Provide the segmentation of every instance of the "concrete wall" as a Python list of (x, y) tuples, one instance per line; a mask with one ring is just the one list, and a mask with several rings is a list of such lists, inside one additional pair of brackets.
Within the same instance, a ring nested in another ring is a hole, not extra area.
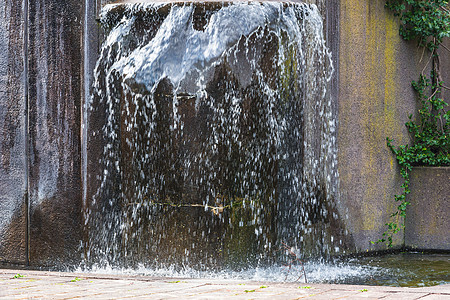
[(450, 211), (450, 167), (431, 168), (429, 167), (417, 167), (412, 170), (410, 184), (411, 192), (407, 198), (411, 203), (407, 210), (405, 237), (405, 245), (417, 249), (446, 250), (450, 249), (450, 225), (448, 218)]
[[(399, 35), (399, 19), (384, 8), (384, 1), (363, 0), (359, 1), (341, 0), (340, 5), (339, 89), (338, 94), (339, 118), (338, 142), (339, 152), (338, 160), (340, 177), (341, 205), (342, 217), (347, 217), (347, 228), (353, 240), (357, 251), (363, 251), (384, 248), (383, 245), (372, 246), (369, 242), (379, 239), (386, 228), (384, 224), (388, 221), (389, 215), (395, 210), (394, 194), (399, 193), (402, 181), (399, 175), (398, 166), (393, 155), (386, 145), (386, 137), (394, 138), (394, 145), (404, 144), (410, 142), (405, 125), (408, 120), (408, 115), (415, 112), (416, 102), (415, 95), (410, 82), (417, 79), (427, 60), (427, 54), (421, 59), (422, 52), (415, 41), (404, 42)], [(400, 233), (395, 240), (395, 245), (400, 247), (404, 242)]]
[(52, 0), (32, 0), (29, 6), (29, 39), (28, 52), (29, 70), (28, 74), (29, 88), (29, 125), (30, 155), (29, 159), (30, 171), (29, 189), (30, 205), (30, 260), (32, 264), (49, 264), (69, 263), (81, 238), (81, 187), (80, 173), (81, 167), (80, 146), (82, 79), (82, 41), (83, 5), (82, 1)]
[[(89, 151), (102, 151), (101, 140), (85, 136), (87, 129), (82, 130), (81, 123), (86, 121), (84, 98), (89, 96), (90, 75), (97, 55), (99, 32), (94, 20), (100, 0), (87, 0), (88, 22), (86, 33), (83, 37), (84, 1), (69, 0), (6, 0), (0, 3), (0, 262), (26, 263), (30, 260), (31, 265), (69, 264), (79, 258), (78, 246), (82, 237), (82, 191), (95, 188), (95, 178), (84, 177), (97, 167), (97, 162), (84, 155)], [(340, 189), (339, 209), (340, 218), (344, 218), (350, 244), (348, 251), (363, 251), (383, 248), (368, 243), (379, 238), (391, 212), (395, 209), (394, 194), (399, 193), (401, 182), (394, 156), (386, 146), (385, 137), (392, 137), (395, 145), (409, 141), (404, 124), (409, 113), (415, 112), (415, 98), (410, 82), (416, 80), (427, 59), (417, 47), (415, 42), (404, 42), (398, 34), (398, 19), (385, 9), (383, 0), (340, 1), (316, 0), (322, 10), (326, 5), (326, 18), (327, 38), (334, 55), (336, 72), (331, 89), (339, 113), (338, 133)], [(444, 79), (449, 80), (450, 61), (448, 53), (443, 52), (442, 65)], [(426, 244), (413, 241), (407, 233), (406, 243), (420, 247)], [(398, 247), (404, 243), (400, 234), (395, 243)], [(91, 115), (91, 125), (100, 129)], [(84, 88), (83, 70), (87, 80)], [(84, 54), (83, 44), (88, 45)]]
[(27, 257), (27, 234), (26, 199), (27, 185), (25, 145), (26, 124), (25, 111), (26, 105), (24, 80), (25, 76), (24, 53), (24, 14), (22, 1), (7, 0), (0, 2), (0, 262), (7, 262), (26, 263)]
[(0, 134), (1, 138), (0, 201), (2, 212), (0, 216), (0, 260), (26, 263), (28, 259), (31, 265), (51, 265), (69, 263), (73, 257), (79, 259), (79, 255), (75, 255), (81, 238), (81, 199), (80, 110), (82, 97), (82, 40), (83, 4), (79, 1), (38, 0), (34, 1), (8, 1), (0, 3), (0, 39), (1, 43), (0, 60), (1, 69), (0, 86)]

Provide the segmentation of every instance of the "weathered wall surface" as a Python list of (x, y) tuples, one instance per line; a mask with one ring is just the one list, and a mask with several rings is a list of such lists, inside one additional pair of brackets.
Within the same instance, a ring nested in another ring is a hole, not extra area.
[[(84, 1), (40, 0), (33, 1), (19, 0), (0, 1), (0, 262), (26, 263), (29, 258), (32, 265), (69, 264), (80, 257), (77, 249), (82, 237), (82, 180), (88, 195), (95, 192), (98, 160), (82, 153), (101, 153), (103, 145), (100, 136), (81, 136), (89, 131), (82, 130), (81, 123), (89, 124), (93, 132), (101, 129), (102, 115), (87, 115), (82, 106), (84, 97), (89, 97), (90, 76), (98, 52), (98, 27), (94, 20), (101, 0), (88, 0), (88, 16), (87, 35), (83, 36)], [(340, 1), (324, 0), (310, 0), (319, 6), (326, 16), (327, 39), (335, 60), (336, 75), (333, 80), (331, 92), (338, 106), (338, 134), (340, 186), (340, 217), (345, 219), (348, 234), (357, 252), (384, 247), (372, 246), (369, 241), (378, 239), (384, 231), (390, 213), (395, 209), (394, 194), (399, 193), (401, 180), (394, 157), (386, 145), (385, 138), (392, 137), (395, 145), (409, 141), (405, 126), (408, 114), (415, 111), (415, 96), (410, 84), (411, 80), (416, 80), (427, 59), (417, 47), (415, 42), (405, 43), (398, 34), (398, 19), (385, 9), (383, 0)], [(415, 235), (424, 233), (412, 227), (406, 234), (406, 246), (428, 247), (427, 240), (414, 240)], [(444, 49), (441, 60), (443, 79), (450, 80), (450, 56)], [(83, 43), (87, 44), (84, 65), (87, 77), (86, 93), (83, 97)], [(414, 203), (409, 211), (408, 228), (413, 220), (421, 222)], [(395, 245), (400, 246), (404, 242), (400, 235)], [(430, 224), (441, 219), (430, 217)], [(448, 100), (450, 92), (445, 91)]]
[(81, 238), (81, 188), (80, 128), (81, 118), (80, 111), (82, 91), (81, 79), (82, 65), (82, 41), (83, 1), (37, 0), (29, 2), (29, 43), (28, 50), (29, 68), (29, 96), (30, 182), (29, 192), (30, 198), (30, 264), (44, 265), (51, 263), (70, 263)]
[(40, 0), (31, 2), (7, 1), (0, 4), (0, 107), (0, 149), (1, 157), (0, 180), (0, 260), (25, 263), (28, 258), (31, 265), (45, 265), (71, 262), (71, 258), (79, 259), (79, 255), (74, 255), (79, 245), (81, 237), (81, 179), (80, 132), (81, 121), (80, 108), (82, 96), (82, 41), (83, 3), (79, 1)]
[[(409, 140), (405, 124), (408, 119), (408, 115), (415, 112), (415, 95), (410, 82), (417, 79), (427, 60), (426, 54), (421, 61), (422, 50), (417, 48), (416, 42), (404, 42), (399, 35), (399, 19), (384, 8), (384, 1), (362, 0), (363, 1), (341, 0), (340, 7), (339, 91), (338, 96), (339, 113), (338, 118), (338, 141), (339, 155), (338, 160), (340, 177), (341, 207), (342, 215), (347, 217), (347, 228), (354, 241), (357, 251), (373, 250), (385, 247), (382, 245), (372, 246), (370, 242), (380, 238), (390, 214), (395, 209), (394, 194), (401, 192), (401, 180), (395, 158), (386, 145), (386, 137), (394, 138), (394, 145), (406, 144)], [(394, 245), (400, 246), (404, 242), (400, 233)]]
[(429, 167), (417, 167), (412, 170), (410, 184), (411, 192), (407, 198), (411, 203), (407, 210), (407, 214), (405, 236), (405, 245), (409, 247), (420, 249), (442, 250), (446, 250), (450, 249), (450, 225), (448, 218), (450, 211), (450, 167), (431, 168)]
[(26, 192), (25, 139), (26, 121), (25, 117), (24, 60), (24, 51), (23, 47), (24, 35), (23, 1), (5, 0), (0, 2), (0, 262), (9, 262), (26, 263), (26, 211), (25, 202)]

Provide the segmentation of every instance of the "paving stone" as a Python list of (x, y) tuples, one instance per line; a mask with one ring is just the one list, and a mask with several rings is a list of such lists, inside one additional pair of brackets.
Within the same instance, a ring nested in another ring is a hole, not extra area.
[(432, 295), (428, 295), (422, 298), (419, 299), (421, 300), (449, 300), (450, 298), (450, 294), (430, 294)]
[(396, 300), (400, 299), (405, 300), (410, 300), (421, 299), (427, 295), (429, 294), (427, 293), (409, 293), (403, 292), (405, 293), (400, 292), (396, 292), (394, 293), (389, 293), (384, 297), (381, 299), (386, 300)]
[[(84, 273), (67, 273), (7, 270), (0, 270), (0, 300), (21, 299), (147, 299), (218, 299), (268, 299), (272, 300), (283, 299), (383, 299), (450, 299), (450, 285), (444, 285), (433, 287), (417, 288), (338, 285), (291, 283), (272, 283), (264, 282), (223, 280), (166, 278), (156, 278), (140, 276), (118, 275), (104, 275)], [(13, 279), (14, 274), (23, 274), (23, 278)]]

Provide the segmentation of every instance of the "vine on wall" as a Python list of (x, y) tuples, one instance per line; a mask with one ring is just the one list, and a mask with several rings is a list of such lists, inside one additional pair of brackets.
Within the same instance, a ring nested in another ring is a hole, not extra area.
[[(404, 219), (406, 215), (406, 208), (410, 204), (406, 197), (410, 192), (409, 186), (410, 180), (409, 176), (413, 166), (450, 166), (450, 111), (445, 108), (449, 105), (442, 97), (442, 89), (450, 90), (441, 79), (440, 64), (438, 49), (442, 48), (450, 54), (450, 50), (442, 44), (443, 39), (450, 36), (450, 14), (448, 0), (386, 0), (385, 6), (401, 19), (400, 34), (405, 40), (417, 39), (419, 44), (429, 55), (426, 65), (419, 76), (418, 81), (413, 81), (412, 85), (417, 93), (419, 104), (418, 114), (415, 120), (411, 114), (406, 125), (411, 137), (411, 145), (394, 146), (391, 139), (387, 137), (387, 145), (395, 155), (400, 168), (400, 174), (404, 180), (402, 186), (403, 192), (395, 196), (395, 200), (398, 204), (397, 210), (391, 215), (391, 222), (386, 224), (387, 229), (379, 240), (371, 243), (385, 243), (388, 247), (392, 247), (393, 236), (404, 229)], [(425, 71), (431, 65), (430, 75), (426, 76)]]

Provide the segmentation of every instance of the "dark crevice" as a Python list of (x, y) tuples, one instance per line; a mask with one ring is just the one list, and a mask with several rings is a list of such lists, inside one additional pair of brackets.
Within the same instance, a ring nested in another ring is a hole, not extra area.
[(217, 9), (211, 9), (204, 6), (195, 6), (194, 12), (193, 15), (193, 28), (198, 31), (205, 31), (206, 28), (212, 15), (218, 10), (220, 9), (216, 8)]
[(24, 68), (24, 88), (25, 112), (24, 110), (25, 118), (25, 160), (25, 188), (26, 188), (24, 200), (25, 204), (25, 248), (26, 266), (30, 265), (29, 249), (30, 243), (29, 244), (30, 236), (30, 225), (29, 218), (30, 220), (29, 199), (29, 176), (30, 172), (29, 167), (29, 159), (30, 155), (29, 148), (29, 92), (28, 94), (29, 81), (28, 51), (29, 33), (29, 0), (24, 0)]

